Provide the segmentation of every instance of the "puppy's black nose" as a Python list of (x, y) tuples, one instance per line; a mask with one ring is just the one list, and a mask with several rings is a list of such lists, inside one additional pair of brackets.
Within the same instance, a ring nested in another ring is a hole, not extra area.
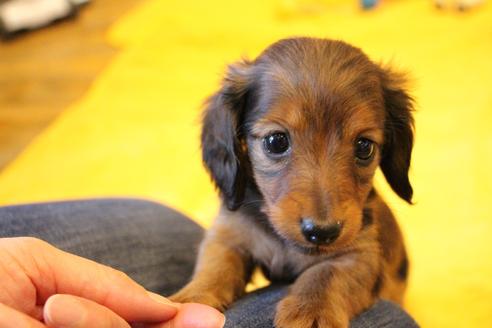
[(321, 226), (315, 225), (311, 219), (305, 218), (301, 220), (301, 230), (304, 236), (307, 241), (316, 245), (326, 245), (331, 243), (337, 239), (340, 234), (342, 226), (338, 223), (333, 224), (325, 226)]

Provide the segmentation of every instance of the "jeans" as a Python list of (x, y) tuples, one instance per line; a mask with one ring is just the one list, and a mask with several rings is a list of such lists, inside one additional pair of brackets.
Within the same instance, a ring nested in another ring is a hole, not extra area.
[[(183, 286), (191, 277), (198, 247), (204, 232), (198, 225), (178, 212), (157, 203), (134, 199), (97, 199), (11, 206), (0, 208), (0, 237), (31, 236), (42, 239), (61, 249), (93, 260), (121, 270), (149, 290), (159, 293), (165, 296), (173, 293)], [(272, 328), (276, 304), (287, 292), (288, 285), (273, 285), (248, 294), (232, 305), (226, 312), (226, 327), (248, 328), (253, 327)], [(352, 320), (350, 327), (355, 328), (384, 327), (418, 327), (414, 320), (397, 305), (387, 301), (381, 300), (368, 310)]]

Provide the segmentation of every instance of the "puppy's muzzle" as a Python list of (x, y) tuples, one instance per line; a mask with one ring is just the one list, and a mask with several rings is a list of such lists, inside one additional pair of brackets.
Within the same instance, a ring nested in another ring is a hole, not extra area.
[(335, 241), (339, 237), (342, 227), (341, 223), (337, 223), (324, 226), (316, 225), (312, 219), (307, 218), (303, 218), (301, 221), (301, 229), (302, 233), (307, 241), (313, 244), (318, 245), (327, 245)]

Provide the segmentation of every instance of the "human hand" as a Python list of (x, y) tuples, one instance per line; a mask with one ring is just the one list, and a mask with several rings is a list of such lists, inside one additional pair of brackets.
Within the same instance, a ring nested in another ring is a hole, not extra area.
[(221, 313), (210, 307), (198, 304), (182, 304), (174, 303), (161, 296), (147, 291), (122, 272), (86, 259), (62, 251), (38, 239), (25, 237), (18, 238), (0, 238), (0, 328), (47, 328), (86, 328), (90, 327), (111, 328), (145, 327), (158, 328), (222, 328), (225, 318)]

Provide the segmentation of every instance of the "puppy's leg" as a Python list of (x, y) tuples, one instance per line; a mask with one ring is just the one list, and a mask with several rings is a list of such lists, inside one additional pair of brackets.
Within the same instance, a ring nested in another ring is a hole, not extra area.
[(191, 281), (182, 289), (177, 293), (169, 298), (175, 302), (190, 302), (206, 304), (222, 311), (236, 299), (244, 293), (245, 286), (251, 274), (251, 267), (249, 257), (242, 253), (236, 248), (228, 244), (216, 235), (207, 238), (202, 245), (194, 275)]
[(335, 328), (345, 328), (349, 326), (349, 321), (356, 315), (374, 303), (377, 293), (373, 289), (380, 289), (377, 285), (381, 283), (379, 277), (379, 269), (377, 260), (371, 259), (371, 255), (360, 255), (353, 258), (339, 259), (335, 262), (323, 262), (308, 269), (298, 278), (291, 288), (288, 295), (278, 304), (275, 322), (276, 328), (316, 328), (320, 327)]

